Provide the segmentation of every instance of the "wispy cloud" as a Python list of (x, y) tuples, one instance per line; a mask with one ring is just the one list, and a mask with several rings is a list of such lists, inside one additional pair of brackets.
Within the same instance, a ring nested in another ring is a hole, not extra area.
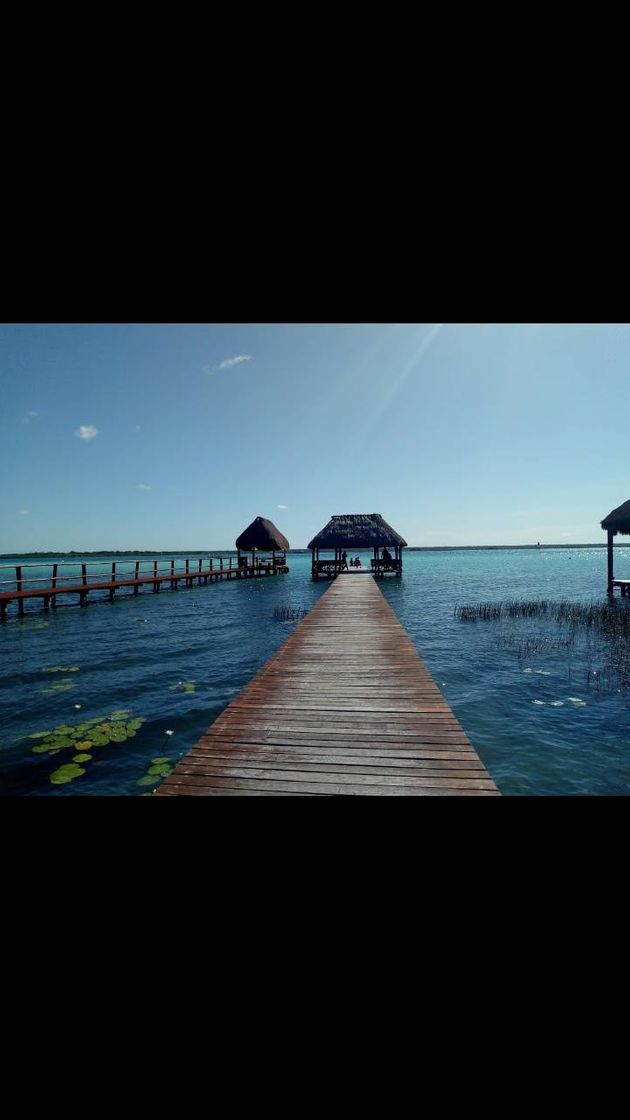
[(224, 360), (220, 363), (212, 367), (204, 367), (204, 372), (207, 374), (212, 374), (220, 370), (229, 369), (243, 363), (254, 359), (252, 355), (241, 354)]
[(92, 425), (80, 425), (78, 429), (75, 430), (74, 435), (83, 440), (88, 441), (96, 437), (98, 433), (98, 429)]
[(137, 488), (141, 490), (146, 490), (144, 491), (151, 490), (152, 486), (147, 484), (141, 483), (139, 483)]
[(30, 510), (25, 508), (19, 510), (20, 515), (26, 515), (30, 514)]
[(30, 420), (38, 416), (40, 414), (36, 411), (30, 410), (25, 413), (25, 414), (22, 420), (22, 424), (29, 424)]
[(288, 506), (284, 504), (278, 503), (277, 506), (278, 509), (286, 509), (290, 508)]

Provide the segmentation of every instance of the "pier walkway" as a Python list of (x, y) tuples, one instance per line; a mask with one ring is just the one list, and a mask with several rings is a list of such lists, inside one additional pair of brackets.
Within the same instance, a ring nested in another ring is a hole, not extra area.
[[(80, 563), (81, 573), (70, 574), (59, 573), (59, 563), (53, 563), (51, 576), (26, 578), (23, 569), (32, 568), (41, 569), (47, 565), (40, 564), (5, 566), (0, 567), (0, 621), (6, 621), (9, 604), (16, 603), (19, 617), (24, 617), (26, 600), (41, 599), (44, 611), (56, 607), (58, 596), (78, 595), (80, 606), (86, 606), (90, 592), (107, 590), (110, 601), (114, 601), (116, 592), (125, 589), (133, 589), (133, 595), (138, 595), (140, 588), (149, 587), (157, 594), (164, 585), (176, 591), (181, 583), (186, 587), (193, 587), (195, 581), (200, 585), (235, 578), (251, 578), (285, 573), (289, 570), (284, 561), (276, 560), (272, 561), (256, 560), (253, 564), (239, 563), (231, 556), (225, 560), (220, 557), (215, 565), (212, 558), (158, 561), (115, 561), (111, 563), (111, 572), (103, 573), (104, 564), (95, 563), (89, 573), (87, 563)], [(10, 580), (2, 577), (7, 570), (15, 570), (15, 576)], [(121, 569), (133, 567), (133, 575), (121, 574)], [(15, 586), (8, 590), (2, 590), (10, 583)], [(93, 575), (95, 567), (101, 570), (98, 575)], [(175, 565), (184, 564), (184, 569)]]
[(371, 574), (343, 574), (337, 579), (269, 661), (229, 705), (157, 789), (156, 795), (400, 795), (499, 795), (499, 791)]

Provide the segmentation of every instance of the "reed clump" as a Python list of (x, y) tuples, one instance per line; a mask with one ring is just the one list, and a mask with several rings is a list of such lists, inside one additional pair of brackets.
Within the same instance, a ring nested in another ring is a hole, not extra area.
[(454, 614), (456, 618), (467, 621), (509, 618), (538, 618), (545, 617), (561, 623), (591, 628), (606, 636), (630, 639), (630, 609), (626, 608), (625, 604), (616, 600), (605, 603), (577, 603), (569, 601), (529, 600), (508, 600), (495, 603), (481, 603), (454, 607)]
[(488, 602), (455, 606), (454, 617), (464, 621), (532, 619), (546, 619), (556, 623), (566, 631), (561, 637), (555, 638), (544, 635), (535, 635), (524, 638), (502, 633), (498, 642), (504, 646), (514, 648), (519, 659), (542, 653), (565, 650), (568, 654), (574, 645), (579, 628), (592, 636), (587, 638), (589, 660), (599, 651), (591, 646), (594, 639), (597, 643), (600, 652), (605, 654), (606, 662), (602, 669), (595, 671), (588, 667), (587, 682), (596, 684), (598, 688), (615, 685), (625, 691), (630, 689), (630, 610), (625, 601), (613, 601), (583, 603), (567, 601), (533, 600), (508, 600), (492, 603)]
[(273, 618), (284, 621), (297, 621), (305, 617), (309, 612), (309, 608), (274, 607)]

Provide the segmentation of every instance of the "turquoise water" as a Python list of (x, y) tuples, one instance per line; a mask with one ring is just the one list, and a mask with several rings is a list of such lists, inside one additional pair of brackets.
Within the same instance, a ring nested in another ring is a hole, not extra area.
[[(62, 605), (47, 614), (32, 608), (21, 621), (12, 611), (0, 631), (0, 790), (3, 794), (40, 796), (141, 795), (150, 791), (280, 645), (297, 623), (274, 618), (274, 609), (309, 610), (330, 584), (310, 580), (310, 554), (292, 553), (288, 575), (117, 598), (113, 604), (93, 593), (89, 608)], [(606, 602), (606, 551), (602, 549), (405, 551), (403, 580), (388, 578), (379, 584), (503, 794), (626, 795), (630, 792), (630, 696), (606, 670), (606, 645), (576, 631), (567, 646), (567, 631), (545, 619), (462, 622), (453, 617), (456, 605), (521, 598)], [(615, 575), (630, 578), (630, 547), (615, 549)], [(29, 737), (56, 729), (57, 754), (33, 752), (44, 740)], [(100, 733), (87, 726), (78, 740), (71, 737), (78, 727), (97, 719)], [(71, 744), (91, 741), (90, 733), (106, 740), (86, 749)], [(81, 558), (58, 569), (73, 574)], [(619, 610), (630, 610), (630, 600), (615, 600)], [(98, 559), (107, 570), (117, 557)], [(91, 574), (96, 561), (86, 557)], [(46, 560), (41, 575), (51, 572)]]

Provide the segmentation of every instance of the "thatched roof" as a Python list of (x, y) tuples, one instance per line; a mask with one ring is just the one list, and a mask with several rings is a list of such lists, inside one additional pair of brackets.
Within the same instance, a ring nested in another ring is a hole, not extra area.
[(601, 527), (606, 530), (610, 529), (616, 532), (624, 534), (630, 534), (630, 499), (612, 511), (607, 516), (601, 523)]
[(289, 550), (289, 542), (271, 521), (259, 516), (250, 524), (236, 540), (235, 544), (238, 549), (249, 550), (253, 549), (268, 550)]
[(380, 514), (333, 515), (329, 522), (310, 542), (307, 548), (333, 549), (338, 547), (353, 548), (380, 547), (394, 545), (406, 546), (407, 542), (386, 522)]

